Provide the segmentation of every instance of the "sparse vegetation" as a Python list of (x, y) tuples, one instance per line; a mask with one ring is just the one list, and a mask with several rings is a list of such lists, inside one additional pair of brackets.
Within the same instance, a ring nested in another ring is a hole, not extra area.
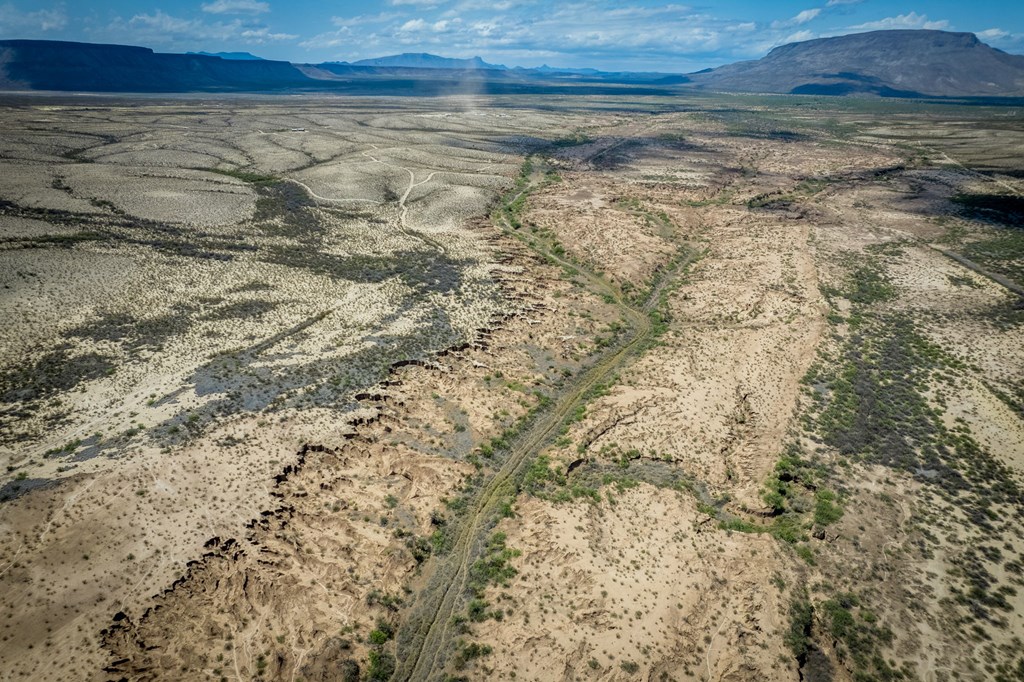
[[(583, 677), (719, 678), (738, 661), (765, 678), (888, 680), (927, 677), (1013, 679), (1021, 669), (1021, 479), (1013, 468), (1012, 421), (1021, 414), (1018, 304), (1001, 278), (1020, 280), (1012, 170), (1003, 166), (1019, 134), (1008, 108), (932, 103), (707, 94), (667, 98), (555, 97), (510, 106), (476, 97), (473, 112), (447, 102), (256, 100), (234, 107), (194, 101), (9, 106), (4, 183), (6, 355), (0, 368), (0, 439), (8, 460), (0, 497), (10, 533), (0, 541), (4, 669), (27, 680), (47, 668), (86, 679), (101, 658), (110, 676), (469, 680), (544, 677), (555, 660)], [(103, 622), (100, 637), (58, 638), (73, 622)], [(152, 591), (138, 591), (156, 576), (172, 576)]]

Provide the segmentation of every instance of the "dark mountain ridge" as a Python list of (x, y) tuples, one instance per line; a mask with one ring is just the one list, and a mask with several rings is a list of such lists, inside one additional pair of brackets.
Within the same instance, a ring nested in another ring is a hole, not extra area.
[(219, 52), (213, 53), (200, 51), (198, 52), (188, 52), (185, 54), (192, 54), (216, 57), (229, 60), (262, 60), (264, 59), (248, 52)]
[(691, 78), (698, 86), (718, 90), (772, 93), (845, 95), (850, 94), (921, 97), (1024, 97), (1024, 56), (1008, 54), (984, 44), (974, 34), (926, 30), (889, 30), (854, 34), (787, 44), (774, 49), (762, 59), (726, 65), (701, 74), (690, 74)]
[(148, 48), (71, 42), (25, 40), (0, 40), (0, 87), (7, 89), (112, 92), (177, 92), (197, 90), (215, 90), (262, 91), (300, 86), (310, 80), (290, 63), (266, 60), (231, 60), (196, 54), (159, 54)]
[[(502, 69), (456, 69), (450, 62), (443, 68), (376, 66), (341, 63), (295, 65), (288, 62), (254, 59), (227, 59), (212, 55), (155, 53), (150, 48), (57, 41), (0, 40), (0, 89), (99, 92), (232, 92), (319, 91), (367, 95), (540, 94), (617, 94), (630, 85), (653, 83), (645, 77), (635, 81), (626, 76), (616, 75), (583, 77), (571, 76), (563, 83), (557, 77)], [(670, 90), (630, 88), (632, 94), (671, 95)]]
[(869, 32), (788, 44), (775, 48), (762, 59), (737, 63), (687, 75), (599, 71), (591, 69), (523, 68), (489, 64), (480, 58), (453, 59), (422, 53), (410, 53), (349, 63), (295, 64), (287, 62), (201, 54), (164, 54), (140, 47), (52, 41), (0, 40), (0, 89), (113, 92), (322, 91), (356, 94), (534, 94), (559, 92), (582, 94), (671, 94), (683, 87), (734, 92), (952, 98), (1024, 98), (1024, 56), (1007, 54), (982, 43), (973, 34), (922, 30), (898, 30)]

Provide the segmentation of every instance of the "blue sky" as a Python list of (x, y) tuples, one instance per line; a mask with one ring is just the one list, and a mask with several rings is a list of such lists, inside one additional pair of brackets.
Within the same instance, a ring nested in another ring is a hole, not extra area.
[(379, 2), (296, 0), (97, 0), (90, 1), (0, 0), (0, 38), (40, 38), (142, 45), (161, 51), (249, 51), (262, 57), (304, 62), (352, 60), (401, 52), (428, 52), (457, 57), (480, 56), (493, 63), (527, 66), (548, 65), (683, 72), (761, 56), (774, 46), (798, 40), (883, 28), (928, 28), (975, 32), (986, 42), (1009, 52), (1024, 53), (1024, 3), (1020, 0), (950, 0), (923, 2), (892, 0), (739, 0), (698, 4), (594, 0), (555, 3), (536, 0), (386, 0)]

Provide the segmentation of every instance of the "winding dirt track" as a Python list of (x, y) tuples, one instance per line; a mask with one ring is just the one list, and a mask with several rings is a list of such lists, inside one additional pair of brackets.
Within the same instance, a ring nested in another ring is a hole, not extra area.
[[(397, 228), (408, 236), (436, 250), (443, 255), (446, 251), (445, 247), (438, 241), (409, 226), (407, 218), (409, 209), (407, 202), (413, 190), (432, 181), (436, 176), (445, 173), (445, 171), (432, 171), (423, 180), (417, 181), (415, 172), (409, 168), (390, 163), (374, 156), (370, 151), (365, 151), (361, 154), (373, 163), (404, 171), (409, 174), (409, 181), (403, 194), (398, 200), (399, 212)], [(286, 178), (283, 180), (301, 187), (315, 201), (332, 204), (365, 203), (380, 205), (385, 202), (367, 199), (347, 198), (332, 198), (319, 195), (307, 184), (294, 178)], [(375, 153), (380, 151), (376, 145), (371, 145)]]
[(601, 293), (611, 297), (628, 320), (629, 333), (625, 340), (605, 353), (598, 362), (580, 374), (557, 396), (548, 410), (532, 422), (513, 442), (509, 453), (501, 467), (489, 480), (471, 504), (456, 531), (456, 538), (449, 555), (436, 563), (427, 585), (420, 593), (416, 606), (399, 632), (396, 672), (391, 679), (405, 681), (430, 679), (444, 670), (451, 643), (455, 635), (453, 617), (462, 610), (467, 589), (470, 567), (479, 556), (502, 503), (514, 497), (531, 462), (554, 437), (570, 415), (592, 389), (622, 367), (639, 347), (651, 339), (653, 331), (649, 314), (658, 303), (662, 289), (688, 261), (684, 261), (661, 277), (641, 306), (633, 306), (623, 299), (620, 292), (595, 274), (577, 264), (568, 262), (525, 238), (505, 224), (505, 231), (548, 259), (577, 271)]
[[(414, 189), (431, 181), (435, 176), (445, 171), (438, 171), (430, 172), (426, 178), (418, 182), (414, 171), (406, 167), (389, 163), (374, 156), (367, 150), (361, 154), (373, 162), (389, 167), (402, 170), (409, 174), (409, 182), (403, 194), (398, 201), (400, 210), (399, 217), (399, 229), (407, 235), (432, 247), (442, 254), (446, 253), (444, 246), (437, 241), (409, 227), (407, 220), (408, 212), (407, 200)], [(380, 151), (376, 145), (372, 145), (374, 151)]]

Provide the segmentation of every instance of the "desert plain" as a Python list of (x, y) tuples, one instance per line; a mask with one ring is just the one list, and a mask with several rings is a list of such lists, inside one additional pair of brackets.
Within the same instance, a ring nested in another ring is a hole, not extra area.
[(0, 676), (13, 680), (1014, 680), (1024, 676), (1024, 114), (1019, 108), (943, 102), (697, 94), (668, 97), (611, 96), (368, 98), (312, 96), (3, 96), (0, 114)]

